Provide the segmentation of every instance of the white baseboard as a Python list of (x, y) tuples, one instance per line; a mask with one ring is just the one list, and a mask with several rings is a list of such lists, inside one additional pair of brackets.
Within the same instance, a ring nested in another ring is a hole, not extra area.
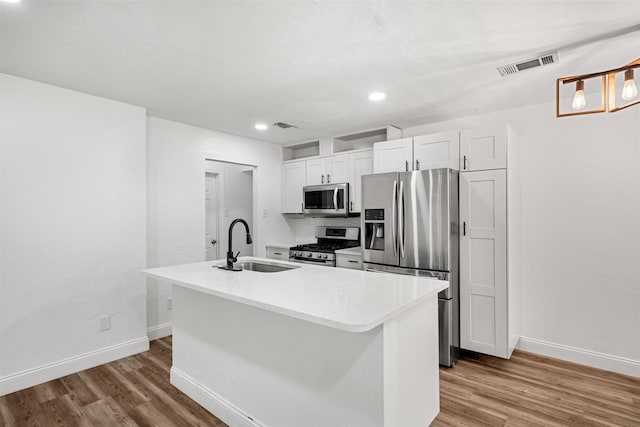
[(150, 341), (162, 338), (168, 336), (172, 335), (172, 322), (168, 322), (168, 323), (157, 325), (147, 328), (147, 335)]
[(568, 346), (525, 337), (521, 337), (517, 346), (518, 349), (579, 364), (640, 378), (640, 361), (591, 351)]
[(170, 383), (217, 417), (231, 427), (264, 427), (264, 425), (253, 419), (212, 391), (204, 386), (188, 375), (173, 366), (170, 372)]
[(100, 365), (135, 354), (149, 350), (149, 339), (145, 336), (133, 340), (104, 348), (76, 356), (0, 378), (0, 396), (20, 390)]

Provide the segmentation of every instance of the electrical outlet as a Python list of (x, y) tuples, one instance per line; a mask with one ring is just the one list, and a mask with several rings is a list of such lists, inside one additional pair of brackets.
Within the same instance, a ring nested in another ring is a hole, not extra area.
[(267, 209), (263, 209), (262, 216), (263, 218), (267, 218), (268, 217), (268, 213)]
[(172, 310), (172, 297), (167, 297), (167, 310)]
[(106, 331), (111, 329), (111, 317), (109, 316), (104, 316), (99, 318), (99, 325), (100, 331)]

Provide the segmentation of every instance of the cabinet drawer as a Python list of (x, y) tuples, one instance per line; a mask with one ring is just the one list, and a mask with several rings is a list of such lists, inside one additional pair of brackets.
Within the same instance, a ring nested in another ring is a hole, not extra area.
[(271, 259), (281, 260), (288, 261), (289, 257), (289, 250), (287, 249), (278, 248), (266, 246), (266, 258)]
[(339, 267), (355, 269), (362, 270), (362, 261), (361, 256), (352, 255), (336, 254), (336, 266)]

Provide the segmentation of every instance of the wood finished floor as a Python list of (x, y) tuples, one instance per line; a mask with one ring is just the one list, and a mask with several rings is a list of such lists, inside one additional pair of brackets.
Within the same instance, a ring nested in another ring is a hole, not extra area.
[[(441, 369), (441, 412), (431, 426), (627, 426), (640, 427), (640, 379), (629, 377), (556, 360), (524, 352), (516, 351), (509, 361), (476, 354), (467, 355), (451, 369)], [(171, 336), (151, 342), (149, 351), (1, 397), (0, 402), (0, 426), (224, 426), (226, 425), (168, 383), (171, 363)]]

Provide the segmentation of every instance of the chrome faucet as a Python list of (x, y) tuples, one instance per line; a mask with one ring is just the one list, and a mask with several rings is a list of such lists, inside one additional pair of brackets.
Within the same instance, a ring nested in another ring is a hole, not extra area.
[(247, 223), (244, 219), (237, 218), (232, 221), (229, 227), (228, 236), (228, 249), (227, 254), (226, 265), (219, 267), (227, 270), (236, 271), (241, 271), (242, 269), (234, 266), (234, 262), (235, 263), (240, 252), (234, 255), (232, 248), (232, 235), (233, 227), (239, 222), (243, 224), (245, 228), (246, 232), (246, 244), (252, 244), (252, 238), (250, 232), (249, 227)]

